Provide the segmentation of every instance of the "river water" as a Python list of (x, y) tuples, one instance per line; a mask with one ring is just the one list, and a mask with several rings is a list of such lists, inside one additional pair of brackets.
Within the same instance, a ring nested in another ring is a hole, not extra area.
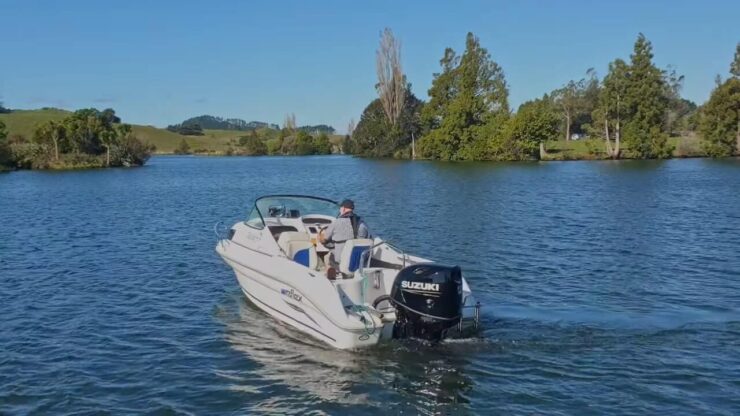
[[(0, 176), (0, 414), (54, 413), (247, 414), (489, 414), (740, 414), (740, 160), (700, 160), (534, 163), (445, 163), (366, 160), (343, 157), (154, 157), (145, 168), (58, 172), (16, 172)], [(215, 254), (214, 222), (230, 223), (245, 219), (253, 198), (267, 193), (298, 193), (353, 199), (372, 232), (418, 254), (461, 266), (483, 305), (483, 330), (477, 339), (429, 345), (407, 340), (360, 352), (335, 351), (273, 321), (243, 298), (231, 270)]]

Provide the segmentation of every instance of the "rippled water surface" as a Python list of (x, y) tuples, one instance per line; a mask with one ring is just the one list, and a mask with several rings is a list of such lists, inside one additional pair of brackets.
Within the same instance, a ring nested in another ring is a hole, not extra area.
[[(145, 168), (66, 172), (17, 172), (0, 176), (0, 414), (56, 413), (255, 414), (259, 413), (334, 414), (486, 414), (490, 412), (565, 414), (740, 414), (740, 160), (677, 160), (662, 162), (589, 162), (497, 164), (466, 164), (359, 160), (345, 157), (268, 158), (154, 157)], [(244, 220), (252, 199), (266, 193), (294, 193), (353, 198), (372, 231), (418, 254), (461, 265), (484, 307), (484, 330), (477, 339), (433, 346), (401, 341), (361, 352), (334, 351), (274, 321), (244, 300), (231, 270), (214, 253), (213, 223)]]

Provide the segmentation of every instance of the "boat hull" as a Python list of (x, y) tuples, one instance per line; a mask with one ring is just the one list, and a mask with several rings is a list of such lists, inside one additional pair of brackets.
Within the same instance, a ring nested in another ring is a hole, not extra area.
[[(280, 271), (277, 263), (275, 268), (263, 267), (267, 269), (274, 269), (279, 276), (272, 276), (236, 260), (234, 254), (225, 248), (221, 248), (219, 253), (234, 271), (241, 290), (254, 305), (275, 319), (331, 346), (340, 349), (350, 349), (374, 346), (383, 340), (392, 338), (392, 322), (381, 322), (366, 315), (365, 319), (367, 325), (361, 323), (361, 319), (355, 314), (347, 311), (340, 305), (340, 309), (333, 312), (334, 320), (328, 319), (326, 309), (333, 305), (329, 302), (324, 305), (315, 305), (310, 299), (320, 299), (329, 300), (327, 296), (306, 293), (312, 288), (302, 284), (310, 277), (299, 273), (291, 275), (285, 270)], [(264, 263), (270, 259), (262, 259)], [(297, 284), (291, 284), (292, 280)]]

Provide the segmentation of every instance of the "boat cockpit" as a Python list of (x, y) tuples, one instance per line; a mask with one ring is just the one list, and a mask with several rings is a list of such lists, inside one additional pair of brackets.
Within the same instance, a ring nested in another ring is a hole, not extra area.
[[(322, 244), (319, 237), (320, 232), (334, 222), (339, 212), (339, 204), (331, 200), (317, 197), (294, 195), (271, 195), (256, 199), (254, 207), (246, 222), (247, 225), (254, 228), (267, 229), (282, 253), (288, 258), (312, 270), (325, 272), (328, 266), (328, 255), (333, 247), (329, 244)], [(364, 263), (369, 267), (375, 242), (369, 239), (346, 240), (341, 259), (335, 259), (339, 265), (339, 270), (345, 278), (351, 278), (355, 271)], [(391, 265), (394, 269), (402, 267), (399, 263), (398, 267)], [(377, 264), (381, 259), (375, 259)]]

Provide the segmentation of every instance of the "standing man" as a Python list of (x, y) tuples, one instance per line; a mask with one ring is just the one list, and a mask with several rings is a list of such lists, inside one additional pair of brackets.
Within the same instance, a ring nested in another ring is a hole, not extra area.
[[(369, 231), (367, 226), (360, 216), (354, 214), (354, 203), (351, 199), (346, 199), (340, 204), (339, 215), (336, 220), (320, 233), (319, 238), (322, 244), (333, 243), (334, 245), (332, 252), (325, 257), (325, 263), (332, 268), (341, 256), (346, 240), (361, 238), (369, 238)], [(328, 258), (333, 255), (333, 259)]]

